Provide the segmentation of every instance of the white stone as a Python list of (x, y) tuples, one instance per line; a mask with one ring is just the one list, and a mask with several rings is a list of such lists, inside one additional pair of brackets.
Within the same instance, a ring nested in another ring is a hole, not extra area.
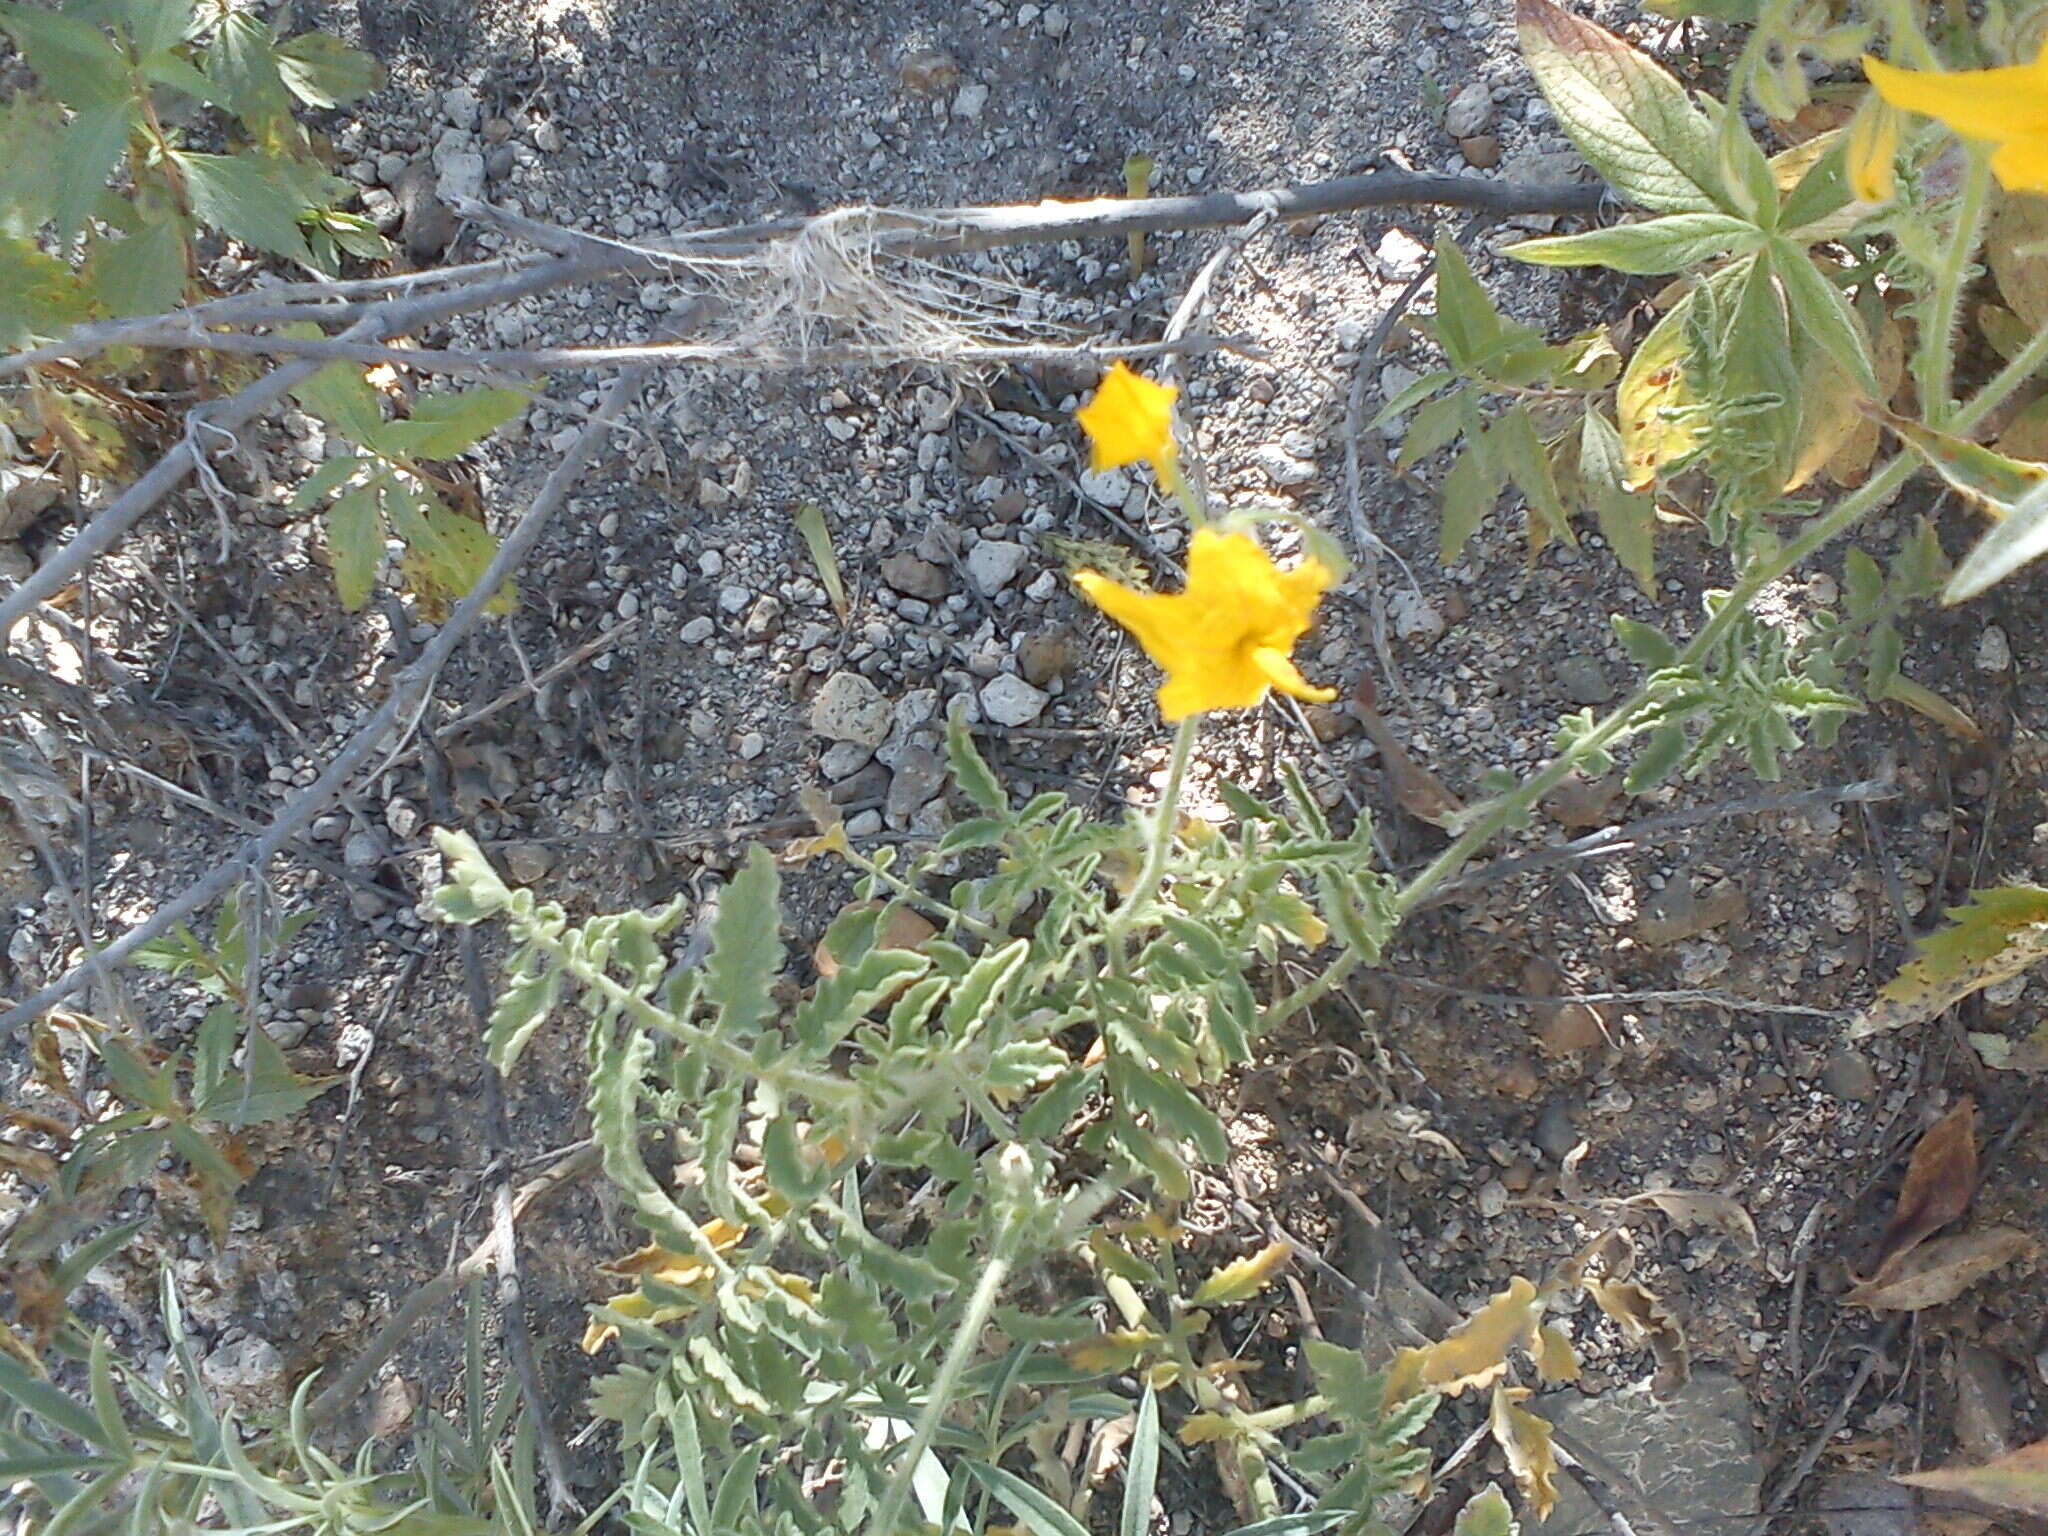
[(678, 633), (678, 637), (681, 642), (688, 645), (700, 645), (712, 638), (715, 628), (714, 621), (707, 616), (700, 615), (684, 624)]
[(828, 783), (835, 783), (847, 778), (866, 766), (874, 756), (874, 748), (856, 741), (838, 741), (824, 751), (820, 758), (820, 773)]
[(453, 205), (462, 199), (481, 199), (484, 191), (485, 163), (483, 154), (468, 146), (468, 139), (451, 129), (434, 150), (433, 161), (437, 176), (437, 194), (443, 202)]
[(1383, 276), (1392, 280), (1407, 281), (1419, 274), (1430, 255), (1429, 248), (1402, 229), (1393, 228), (1384, 235), (1374, 253)]
[(1069, 27), (1069, 16), (1065, 9), (1057, 4), (1046, 9), (1041, 20), (1042, 28), (1048, 36), (1056, 39), (1065, 35)]
[(744, 760), (753, 760), (760, 757), (766, 749), (766, 742), (762, 733), (757, 731), (744, 733), (737, 744), (738, 755)]
[(1048, 695), (1014, 674), (1005, 673), (993, 678), (980, 689), (979, 702), (985, 717), (1001, 725), (1017, 728), (1029, 725), (1041, 715), (1050, 699)]
[(1110, 507), (1121, 509), (1133, 488), (1133, 483), (1127, 471), (1121, 468), (1112, 468), (1097, 472), (1091, 469), (1082, 470), (1078, 477), (1082, 492), (1094, 500)]
[(989, 99), (991, 89), (986, 83), (972, 82), (961, 87), (952, 104), (952, 114), (956, 117), (969, 120), (980, 119)]
[(856, 742), (870, 749), (879, 746), (888, 736), (892, 720), (891, 706), (871, 681), (859, 673), (843, 670), (832, 675), (820, 689), (813, 702), (811, 720), (813, 732), (830, 740)]
[(985, 539), (975, 545), (966, 555), (965, 564), (969, 575), (983, 596), (993, 597), (1017, 577), (1028, 560), (1030, 552), (1027, 547), (1014, 541)]
[(440, 100), (444, 117), (455, 127), (467, 131), (473, 131), (478, 123), (482, 107), (475, 92), (466, 86), (457, 86), (445, 92)]
[(1974, 663), (1978, 670), (1990, 673), (2003, 673), (2011, 668), (2013, 659), (2008, 637), (2000, 626), (1993, 624), (1985, 627), (1979, 636), (1975, 650)]

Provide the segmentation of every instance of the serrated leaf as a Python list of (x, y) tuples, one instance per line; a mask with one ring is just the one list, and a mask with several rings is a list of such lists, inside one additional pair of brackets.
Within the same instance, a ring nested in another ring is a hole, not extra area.
[(1440, 554), (1444, 565), (1454, 564), (1465, 546), (1499, 498), (1505, 477), (1481, 445), (1468, 442), (1445, 478), (1441, 491), (1442, 507)]
[(1779, 216), (1779, 227), (1796, 245), (1809, 246), (1843, 236), (1868, 210), (1855, 203), (1847, 172), (1845, 135), (1838, 128), (1774, 157), (1774, 170), (1794, 165), (1800, 171), (1796, 184), (1786, 190)]
[(721, 1029), (742, 1040), (750, 1039), (775, 1012), (771, 989), (783, 966), (784, 948), (779, 935), (779, 874), (772, 856), (757, 844), (749, 848), (745, 864), (721, 894), (712, 929), (712, 950), (705, 967), (705, 995), (719, 1008)]
[(1195, 1306), (1223, 1305), (1247, 1300), (1264, 1289), (1292, 1256), (1293, 1250), (1289, 1243), (1282, 1241), (1268, 1244), (1256, 1253), (1226, 1264), (1202, 1283), (1190, 1301)]
[(1507, 247), (1502, 254), (1536, 265), (1559, 267), (1600, 266), (1624, 273), (1646, 275), (1681, 272), (1721, 256), (1755, 250), (1764, 237), (1751, 221), (1718, 212), (1682, 213), (1573, 235), (1529, 240)]
[(1734, 211), (1720, 193), (1716, 128), (1669, 73), (1620, 38), (1546, 0), (1516, 0), (1516, 20), (1524, 57), (1565, 132), (1587, 160), (1626, 199), (1653, 212)]
[(146, 55), (141, 64), (142, 75), (153, 84), (169, 87), (210, 105), (219, 105), (221, 94), (218, 87), (211, 81), (180, 52), (162, 50)]
[(58, 244), (65, 247), (85, 225), (93, 206), (127, 148), (132, 107), (126, 96), (81, 108), (64, 131), (49, 169), (56, 186), (52, 215)]
[(545, 1022), (559, 1000), (563, 977), (561, 969), (534, 961), (508, 983), (495, 1004), (488, 1024), (487, 1057), (500, 1074), (509, 1077), (528, 1042)]
[(1503, 333), (1503, 321), (1496, 307), (1475, 278), (1460, 247), (1447, 231), (1440, 230), (1435, 241), (1436, 275), (1435, 334), (1454, 370), (1471, 373), (1499, 347)]
[(11, 348), (26, 344), (31, 339), (55, 335), (89, 314), (89, 304), (81, 281), (67, 266), (45, 253), (28, 240), (0, 237), (0, 347)]
[(1461, 391), (1432, 400), (1417, 411), (1403, 439), (1395, 462), (1397, 470), (1404, 472), (1457, 438), (1466, 426), (1468, 405)]
[(285, 86), (305, 104), (323, 110), (343, 106), (380, 89), (384, 81), (384, 69), (373, 56), (349, 46), (330, 34), (314, 31), (300, 34), (275, 47), (275, 66)]
[(220, 101), (236, 114), (260, 141), (275, 146), (288, 131), (292, 99), (278, 66), (275, 33), (271, 27), (247, 11), (237, 9), (225, 14), (204, 55), (205, 74), (214, 84)]
[(184, 178), (193, 211), (199, 218), (245, 244), (292, 259), (309, 262), (312, 258), (298, 220), (310, 205), (276, 163), (248, 153), (234, 156), (173, 151), (170, 157)]
[(1948, 1467), (1893, 1477), (1896, 1482), (1941, 1493), (1959, 1495), (1982, 1504), (2039, 1517), (2048, 1517), (2048, 1438), (2008, 1453), (1978, 1467)]
[(337, 595), (345, 610), (359, 613), (368, 601), (384, 559), (386, 532), (379, 481), (358, 486), (337, 498), (322, 517), (327, 555), (335, 574)]
[(205, 1101), (194, 1106), (193, 1117), (237, 1129), (289, 1118), (343, 1079), (340, 1075), (303, 1076), (294, 1071), (275, 1040), (261, 1027), (247, 1031), (241, 1072), (226, 1077)]
[(117, 317), (159, 313), (175, 307), (183, 296), (187, 274), (185, 247), (179, 222), (174, 217), (146, 225), (124, 238), (95, 237), (84, 273), (86, 283), (110, 315)]
[(1651, 671), (1671, 666), (1678, 659), (1679, 651), (1677, 644), (1659, 630), (1616, 613), (1611, 619), (1612, 626), (1627, 655), (1640, 666)]
[(10, 34), (47, 91), (75, 109), (126, 95), (128, 61), (112, 39), (100, 28), (77, 16), (58, 14), (16, 3), (0, 3), (0, 26)]
[(293, 510), (303, 512), (317, 505), (340, 488), (363, 467), (365, 461), (353, 455), (344, 454), (324, 461), (295, 489), (288, 503)]
[(1667, 724), (1654, 731), (1649, 740), (1637, 753), (1624, 779), (1624, 790), (1630, 794), (1640, 794), (1654, 787), (1675, 770), (1685, 758), (1690, 743), (1682, 724)]
[(1518, 405), (1503, 414), (1488, 430), (1489, 445), (1493, 448), (1495, 459), (1521, 493), (1532, 515), (1531, 558), (1554, 536), (1575, 548), (1577, 543), (1550, 461), (1549, 451), (1537, 433), (1534, 421), (1526, 407)]
[(1588, 409), (1582, 422), (1577, 472), (1601, 533), (1624, 570), (1628, 571), (1646, 594), (1655, 592), (1655, 498), (1649, 491), (1629, 489), (1622, 439), (1614, 424), (1598, 409)]
[(975, 806), (991, 817), (1002, 817), (1008, 810), (1007, 797), (999, 780), (976, 748), (965, 724), (957, 718), (949, 720), (947, 730), (947, 755), (956, 784)]
[[(450, 510), (426, 490), (387, 478), (383, 506), (392, 529), (406, 544), (399, 569), (420, 613), (428, 622), (441, 622), (477, 585), (497, 552), (498, 543), (480, 522)], [(486, 604), (486, 613), (503, 614), (513, 612), (517, 601), (510, 581)]]
[(2048, 889), (2029, 886), (2007, 886), (1972, 892), (1964, 906), (1947, 909), (1945, 925), (1919, 940), (1914, 956), (1881, 991), (1877, 999), (1849, 1028), (1850, 1039), (1862, 1038), (1931, 1019), (1982, 988), (2018, 974), (2048, 954)]
[(1617, 388), (1616, 407), (1623, 471), (1621, 485), (1625, 491), (1640, 491), (1652, 486), (1662, 468), (1688, 456), (1698, 444), (1698, 427), (1693, 421), (1674, 417), (1679, 408), (1698, 404), (1685, 370), (1688, 347), (1685, 324), (1698, 295), (1689, 291), (1664, 315), (1634, 350)]
[(525, 391), (507, 388), (484, 388), (464, 391), (427, 393), (414, 399), (407, 419), (382, 422), (364, 444), (387, 457), (432, 460), (452, 459), (521, 413), (531, 400)]
[(337, 433), (359, 445), (367, 445), (383, 426), (382, 404), (357, 363), (337, 362), (319, 370), (291, 392), (300, 405)]
[(1405, 415), (1456, 381), (1456, 374), (1446, 370), (1432, 370), (1411, 382), (1383, 404), (1381, 408), (1367, 424), (1366, 431), (1377, 431), (1396, 418)]

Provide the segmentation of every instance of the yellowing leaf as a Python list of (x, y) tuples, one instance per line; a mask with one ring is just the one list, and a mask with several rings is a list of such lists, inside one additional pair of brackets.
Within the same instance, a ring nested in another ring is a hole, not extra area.
[(1521, 1494), (1538, 1521), (1546, 1520), (1556, 1505), (1555, 1479), (1557, 1468), (1550, 1423), (1516, 1404), (1529, 1395), (1528, 1389), (1495, 1386), (1489, 1420), (1492, 1436), (1503, 1451)]
[(1623, 488), (1635, 492), (1653, 485), (1661, 468), (1691, 452), (1697, 444), (1697, 429), (1691, 422), (1671, 420), (1668, 413), (1697, 402), (1687, 383), (1684, 368), (1687, 352), (1685, 325), (1694, 296), (1688, 292), (1656, 325), (1636, 348), (1622, 376), (1616, 398), (1623, 462)]
[(1885, 686), (1883, 698), (1899, 703), (1942, 726), (1966, 741), (1982, 741), (1985, 734), (1971, 716), (1939, 694), (1900, 673), (1893, 676)]
[(1935, 1491), (1962, 1495), (1979, 1503), (2048, 1518), (2048, 1439), (2020, 1448), (1979, 1467), (1962, 1468), (1951, 1467), (1896, 1477), (1894, 1481)]
[(1184, 1445), (1190, 1446), (1238, 1438), (1244, 1431), (1225, 1415), (1214, 1413), (1197, 1413), (1187, 1418), (1179, 1432), (1179, 1438)]
[(1101, 1372), (1116, 1372), (1130, 1369), (1163, 1338), (1160, 1334), (1144, 1329), (1123, 1329), (1109, 1332), (1092, 1339), (1069, 1346), (1065, 1353), (1070, 1363), (1080, 1369)]
[(1543, 1324), (1540, 1330), (1536, 1362), (1538, 1373), (1546, 1383), (1567, 1383), (1577, 1380), (1580, 1369), (1578, 1359), (1568, 1338), (1555, 1324)]
[(1254, 1254), (1226, 1265), (1204, 1281), (1192, 1298), (1193, 1304), (1200, 1306), (1232, 1303), (1249, 1299), (1265, 1288), (1293, 1254), (1292, 1246), (1284, 1241), (1271, 1243)]
[(1948, 923), (1920, 941), (1914, 957), (1880, 993), (1876, 1001), (1849, 1028), (1850, 1039), (1861, 1038), (1931, 1019), (1980, 989), (2018, 974), (2048, 954), (2048, 889), (2014, 885), (1974, 892), (1966, 906), (1948, 909)]
[(1878, 1276), (1842, 1294), (1843, 1304), (1865, 1307), (1874, 1311), (1915, 1311), (1949, 1302), (1980, 1280), (2013, 1261), (2034, 1254), (2035, 1242), (2025, 1233), (2009, 1227), (1991, 1227), (1931, 1240), (1912, 1250)]
[(2048, 242), (2048, 197), (2033, 194), (2007, 193), (1987, 227), (1985, 247), (1988, 263), (2008, 307), (2035, 333), (2048, 327)]
[(1385, 1401), (1392, 1405), (1426, 1388), (1451, 1395), (1492, 1385), (1506, 1373), (1509, 1350), (1518, 1345), (1534, 1356), (1542, 1347), (1539, 1331), (1543, 1302), (1532, 1281), (1516, 1275), (1508, 1288), (1434, 1345), (1399, 1351), (1389, 1368)]
[(1582, 1282), (1583, 1288), (1606, 1315), (1616, 1322), (1630, 1343), (1650, 1348), (1657, 1367), (1652, 1383), (1652, 1397), (1660, 1402), (1667, 1399), (1683, 1387), (1690, 1377), (1689, 1345), (1680, 1326), (1662, 1302), (1645, 1287), (1633, 1280), (1589, 1280)]

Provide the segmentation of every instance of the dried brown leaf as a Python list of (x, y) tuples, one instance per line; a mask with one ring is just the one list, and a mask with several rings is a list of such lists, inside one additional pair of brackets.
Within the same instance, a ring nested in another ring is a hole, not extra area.
[(1947, 1468), (1901, 1476), (1894, 1480), (1918, 1488), (1963, 1495), (1982, 1504), (2048, 1518), (2048, 1439), (2016, 1450), (1982, 1466), (1971, 1468)]
[(1555, 1477), (1557, 1470), (1551, 1425), (1539, 1416), (1518, 1406), (1518, 1401), (1530, 1395), (1528, 1389), (1495, 1386), (1490, 1413), (1490, 1431), (1503, 1452), (1523, 1498), (1538, 1521), (1547, 1520), (1556, 1503)]
[(1715, 1192), (1661, 1189), (1643, 1192), (1627, 1203), (1647, 1203), (1654, 1206), (1681, 1229), (1691, 1230), (1703, 1227), (1722, 1232), (1752, 1256), (1760, 1251), (1758, 1235), (1752, 1218), (1742, 1205), (1729, 1196)]
[(1878, 1277), (1936, 1231), (1962, 1216), (1968, 1209), (1977, 1184), (1976, 1121), (1974, 1100), (1967, 1096), (1923, 1134), (1912, 1155), (1893, 1215), (1876, 1252)]
[(2005, 1226), (1972, 1230), (1926, 1242), (1905, 1255), (1886, 1272), (1843, 1293), (1842, 1303), (1880, 1311), (1916, 1311), (1953, 1300), (1971, 1285), (2014, 1260), (2034, 1254), (2035, 1244), (2026, 1233)]
[(1661, 1402), (1676, 1394), (1690, 1379), (1689, 1344), (1676, 1318), (1652, 1292), (1635, 1281), (1587, 1281), (1583, 1287), (1605, 1314), (1614, 1320), (1631, 1343), (1649, 1348), (1657, 1366), (1650, 1388), (1654, 1399)]

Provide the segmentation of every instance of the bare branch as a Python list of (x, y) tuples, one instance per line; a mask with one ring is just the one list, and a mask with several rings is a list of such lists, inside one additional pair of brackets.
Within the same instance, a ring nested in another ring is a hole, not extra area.
[(598, 448), (603, 435), (647, 377), (646, 369), (633, 369), (615, 379), (528, 509), (504, 540), (480, 579), (413, 663), (399, 673), (385, 702), (360, 726), (312, 785), (288, 802), (265, 831), (147, 919), (48, 986), (0, 1014), (0, 1034), (15, 1031), (83, 986), (101, 967), (119, 964), (140, 947), (215, 900), (252, 870), (262, 868), (351, 783), (400, 719), (409, 718), (431, 687), (437, 674), (504, 584), (518, 570)]

